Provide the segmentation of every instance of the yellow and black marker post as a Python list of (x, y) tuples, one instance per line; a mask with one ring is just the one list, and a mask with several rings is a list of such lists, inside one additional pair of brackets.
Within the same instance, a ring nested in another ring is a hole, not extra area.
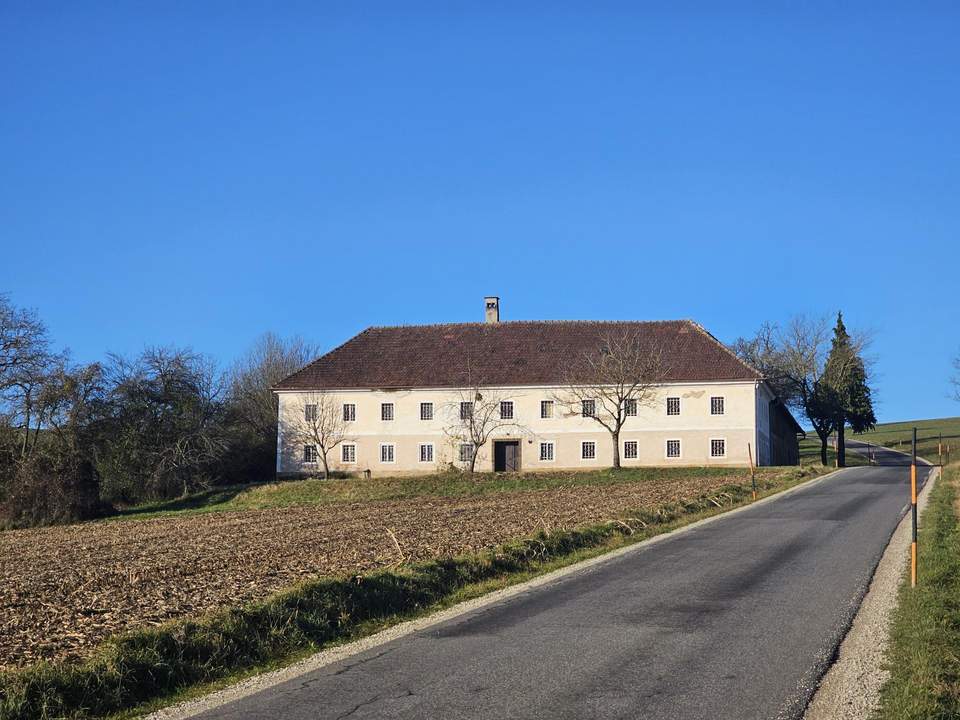
[(913, 427), (912, 457), (910, 477), (911, 475), (911, 505), (912, 527), (911, 558), (911, 587), (916, 587), (918, 578), (917, 535), (917, 456), (916, 452), (917, 434), (917, 429)]

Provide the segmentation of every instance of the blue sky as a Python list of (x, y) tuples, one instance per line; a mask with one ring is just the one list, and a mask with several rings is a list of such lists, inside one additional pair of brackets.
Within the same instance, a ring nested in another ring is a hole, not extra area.
[(843, 310), (849, 325), (876, 331), (878, 416), (892, 420), (960, 414), (960, 406), (947, 398), (951, 359), (960, 349), (960, 137), (960, 22), (956, 5), (863, 3), (651, 4), (515, 4), (313, 3), (4, 3), (0, 15), (0, 291), (40, 312), (57, 340), (84, 361), (153, 344), (190, 345), (227, 363), (266, 330), (307, 336), (328, 349), (368, 325), (479, 320), (484, 293), (501, 295), (504, 319), (694, 318), (727, 342), (765, 321)]

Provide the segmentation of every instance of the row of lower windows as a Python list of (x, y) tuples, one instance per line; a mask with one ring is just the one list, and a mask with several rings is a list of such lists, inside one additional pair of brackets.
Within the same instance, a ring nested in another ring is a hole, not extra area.
[[(725, 401), (723, 396), (710, 397), (710, 415), (725, 415)], [(668, 397), (666, 401), (666, 415), (675, 416), (681, 414), (681, 397)], [(540, 405), (540, 419), (554, 418), (555, 400), (541, 400)], [(514, 419), (514, 401), (500, 401), (499, 406), (500, 419)], [(581, 416), (592, 417), (596, 415), (596, 399), (582, 399), (581, 404)], [(345, 402), (342, 406), (342, 417), (345, 422), (356, 421), (356, 404)], [(434, 403), (423, 401), (420, 405), (420, 419), (425, 421), (434, 419)], [(381, 421), (391, 421), (395, 419), (395, 403), (381, 403)], [(465, 401), (460, 403), (459, 414), (461, 420), (468, 420), (472, 417), (474, 402)], [(306, 404), (304, 408), (304, 419), (309, 423), (317, 420), (318, 404)], [(636, 416), (638, 407), (636, 398), (625, 399), (623, 408), (625, 416)]]
[[(542, 441), (540, 445), (540, 461), (548, 462), (554, 460), (556, 451), (555, 443), (551, 441)], [(665, 441), (665, 457), (670, 458), (682, 458), (681, 447), (681, 442), (678, 438)], [(581, 459), (586, 460), (596, 459), (597, 455), (596, 441), (581, 441)], [(725, 439), (710, 439), (710, 456), (717, 458), (726, 457)], [(635, 459), (639, 458), (637, 441), (628, 440), (623, 443), (622, 455), (623, 459)]]
[[(555, 460), (556, 449), (554, 441), (542, 441), (539, 446), (539, 460), (543, 462), (551, 462)], [(340, 445), (341, 462), (347, 464), (357, 463), (356, 443), (344, 443)], [(380, 462), (386, 464), (395, 463), (396, 447), (394, 443), (382, 443), (380, 447)], [(670, 458), (682, 458), (681, 440), (671, 439), (665, 442), (665, 457)], [(421, 463), (434, 463), (434, 444), (428, 443), (418, 445), (418, 456)], [(597, 458), (596, 441), (581, 441), (581, 460), (592, 460)], [(710, 439), (710, 457), (726, 457), (725, 439)], [(622, 455), (624, 459), (635, 459), (639, 458), (637, 441), (628, 440), (623, 443)], [(459, 461), (470, 462), (474, 454), (474, 445), (470, 443), (462, 443), (459, 447)], [(303, 461), (310, 464), (318, 462), (318, 452), (315, 445), (304, 445)]]
[[(352, 464), (357, 462), (357, 448), (355, 443), (342, 443), (340, 447), (341, 463)], [(387, 464), (394, 463), (396, 456), (396, 446), (392, 443), (382, 443), (380, 447), (380, 462)], [(434, 446), (431, 442), (427, 444), (420, 444), (418, 450), (419, 462), (431, 464), (434, 460)], [(312, 464), (317, 463), (319, 457), (317, 447), (313, 445), (303, 445), (303, 463)]]

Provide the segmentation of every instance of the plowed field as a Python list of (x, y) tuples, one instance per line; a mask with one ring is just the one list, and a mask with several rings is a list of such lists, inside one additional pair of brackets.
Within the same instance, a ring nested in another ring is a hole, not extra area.
[(680, 498), (693, 498), (744, 476), (695, 477), (592, 486), (587, 485), (466, 497), (422, 497), (400, 500), (301, 506), (167, 518), (90, 523), (71, 526), (0, 532), (0, 666), (22, 666), (41, 658), (81, 657), (110, 634), (224, 606), (262, 598), (301, 579), (328, 574), (362, 572), (381, 566), (479, 550), (547, 528), (566, 528), (618, 517), (629, 510), (655, 507)]

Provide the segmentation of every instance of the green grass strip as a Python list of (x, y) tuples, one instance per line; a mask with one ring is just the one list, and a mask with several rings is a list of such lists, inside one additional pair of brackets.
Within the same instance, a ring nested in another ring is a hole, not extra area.
[(935, 720), (960, 717), (960, 525), (955, 509), (960, 466), (950, 466), (932, 491), (918, 539), (919, 585), (912, 589), (906, 577), (899, 594), (899, 605), (893, 619), (888, 660), (891, 676), (882, 691), (880, 710), (873, 716), (877, 720)]
[[(575, 559), (585, 550), (611, 547), (637, 541), (748, 501), (750, 493), (747, 487), (731, 485), (693, 500), (630, 514), (626, 522), (613, 522), (575, 530), (541, 533), (534, 538), (506, 544), (482, 554), (437, 560), (356, 577), (323, 578), (306, 582), (256, 604), (215, 612), (194, 620), (176, 620), (156, 628), (128, 633), (106, 641), (92, 658), (79, 663), (40, 663), (23, 669), (0, 672), (0, 720), (103, 717), (247, 671), (282, 662), (338, 642), (353, 639), (451, 601), (463, 589), (500, 578), (509, 578), (553, 567), (565, 558)], [(774, 490), (780, 490), (801, 480), (800, 476)]]

